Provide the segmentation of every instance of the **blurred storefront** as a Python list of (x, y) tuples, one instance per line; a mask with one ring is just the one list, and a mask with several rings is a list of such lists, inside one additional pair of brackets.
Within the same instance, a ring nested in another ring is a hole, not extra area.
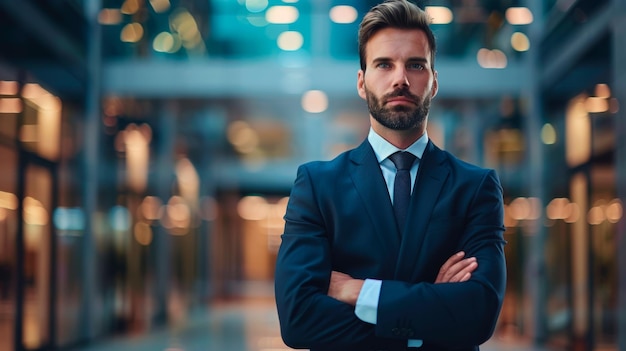
[[(361, 142), (368, 131), (367, 109), (355, 90), (357, 65), (356, 31), (360, 17), (375, 1), (114, 0), (0, 1), (0, 90), (0, 236), (0, 351), (70, 349), (121, 333), (139, 335), (164, 324), (179, 323), (218, 300), (231, 300), (243, 295), (270, 297), (273, 266), (283, 224), (282, 218), (297, 165), (308, 160), (329, 158)], [(505, 189), (508, 289), (496, 336), (504, 340), (524, 340), (556, 350), (622, 350), (626, 348), (626, 233), (623, 205), (626, 198), (626, 65), (626, 0), (492, 1), (420, 1), (432, 14), (439, 47), (436, 65), (441, 87), (430, 115), (429, 134), (437, 144), (468, 161), (497, 169)]]

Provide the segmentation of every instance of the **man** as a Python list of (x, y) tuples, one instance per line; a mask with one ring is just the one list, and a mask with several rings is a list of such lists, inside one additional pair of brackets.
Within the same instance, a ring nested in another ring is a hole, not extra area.
[(430, 102), (437, 92), (437, 73), (434, 69), (435, 42), (426, 13), (405, 0), (389, 0), (369, 10), (361, 23), (359, 31), (359, 50), (361, 66), (357, 79), (358, 94), (368, 103), (371, 127), (368, 137), (358, 148), (346, 152), (329, 162), (314, 162), (300, 166), (291, 194), (285, 217), (286, 224), (277, 260), (275, 290), (282, 336), (287, 346), (317, 350), (406, 350), (417, 346), (422, 350), (475, 350), (492, 335), (503, 300), (505, 281), (502, 190), (495, 172), (467, 164), (435, 146), (428, 138), (426, 127)]

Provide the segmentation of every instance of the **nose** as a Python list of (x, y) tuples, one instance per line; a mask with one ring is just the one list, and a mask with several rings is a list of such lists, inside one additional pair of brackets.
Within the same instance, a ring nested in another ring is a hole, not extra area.
[(394, 75), (394, 79), (393, 84), (394, 88), (405, 87), (409, 87), (410, 85), (408, 78), (407, 72), (405, 67), (399, 67), (395, 70)]

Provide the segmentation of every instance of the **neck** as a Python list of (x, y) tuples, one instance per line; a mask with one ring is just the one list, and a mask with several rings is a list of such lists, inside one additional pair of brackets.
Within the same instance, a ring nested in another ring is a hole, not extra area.
[(370, 117), (371, 125), (373, 130), (383, 138), (396, 147), (403, 150), (407, 148), (425, 134), (426, 123), (423, 124), (411, 129), (405, 130), (396, 130), (390, 129), (385, 127), (379, 123), (372, 117)]

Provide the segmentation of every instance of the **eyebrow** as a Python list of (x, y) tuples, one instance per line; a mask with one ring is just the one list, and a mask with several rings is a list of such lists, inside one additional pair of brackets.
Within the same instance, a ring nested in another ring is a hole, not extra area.
[[(406, 60), (406, 62), (416, 62), (420, 63), (429, 64), (428, 60), (426, 58), (422, 57), (411, 57)], [(393, 61), (394, 60), (388, 57), (378, 57), (374, 59), (373, 59), (372, 63), (387, 62)]]

